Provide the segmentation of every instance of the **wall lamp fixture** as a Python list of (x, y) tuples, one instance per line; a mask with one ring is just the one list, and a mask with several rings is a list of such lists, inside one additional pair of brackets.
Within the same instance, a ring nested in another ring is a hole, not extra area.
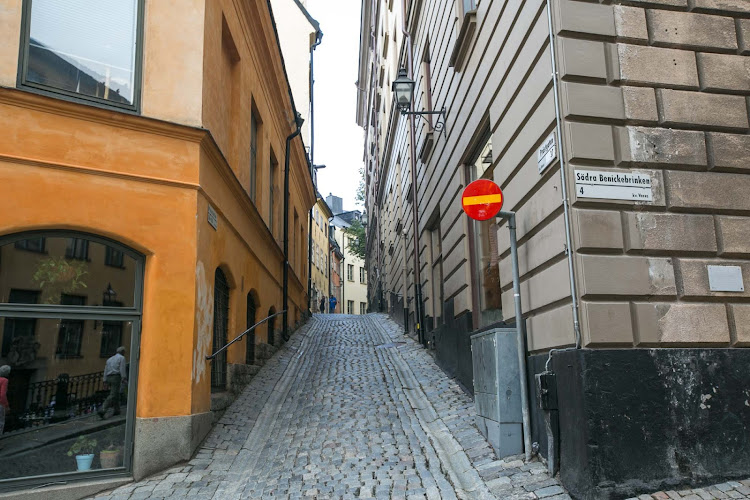
[[(400, 68), (397, 79), (392, 82), (392, 90), (395, 94), (396, 104), (402, 115), (414, 115), (419, 117), (431, 124), (435, 131), (445, 133), (445, 127), (446, 113), (444, 108), (439, 111), (410, 111), (412, 104), (415, 85), (415, 81), (410, 79), (405, 68)], [(428, 115), (438, 115), (437, 121), (433, 124), (425, 116)]]

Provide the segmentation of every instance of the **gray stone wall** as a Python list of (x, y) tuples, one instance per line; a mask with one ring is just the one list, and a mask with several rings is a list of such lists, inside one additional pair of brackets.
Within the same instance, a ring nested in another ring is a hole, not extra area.
[[(565, 161), (574, 271), (584, 347), (750, 345), (749, 292), (711, 292), (706, 265), (739, 265), (745, 281), (750, 283), (750, 198), (748, 114), (750, 91), (750, 4), (745, 0), (551, 0), (562, 142), (557, 151)], [(476, 25), (460, 58), (450, 63), (462, 31), (454, 0), (440, 0), (435, 3), (412, 1), (406, 24), (413, 48), (416, 108), (424, 110), (429, 92), (433, 109), (447, 108), (446, 134), (435, 133), (426, 122), (416, 121), (417, 187), (420, 274), (426, 317), (435, 318), (443, 313), (435, 307), (430, 237), (440, 230), (443, 304), (452, 303), (456, 318), (477, 309), (469, 221), (461, 210), (461, 193), (467, 182), (464, 166), (486, 128), (491, 131), (493, 178), (505, 191), (504, 209), (517, 212), (522, 298), (531, 353), (575, 344), (560, 158), (539, 173), (536, 152), (557, 127), (546, 1), (482, 0), (473, 19)], [(374, 36), (362, 45), (360, 122), (365, 128), (369, 212), (371, 216), (369, 273), (381, 282), (386, 297), (404, 297), (404, 306), (414, 311), (413, 234), (408, 120), (395, 112), (389, 88), (398, 67), (407, 65), (398, 3), (365, 1)], [(578, 197), (575, 190), (575, 169), (646, 173), (651, 178), (653, 201), (643, 202)], [(504, 319), (514, 319), (508, 228), (502, 225), (497, 232)], [(428, 89), (424, 59), (428, 52), (430, 76)]]
[(622, 346), (741, 346), (749, 343), (744, 322), (749, 292), (711, 292), (708, 279), (707, 265), (740, 266), (745, 283), (750, 283), (750, 217), (750, 178), (746, 174), (750, 157), (748, 110), (750, 90), (750, 58), (747, 43), (750, 3), (745, 0), (624, 0), (600, 4), (570, 0), (555, 0), (554, 20), (559, 56), (560, 94), (564, 119), (565, 149), (571, 180), (575, 169), (647, 172), (653, 180), (654, 202), (637, 202), (578, 198), (572, 179), (570, 185), (576, 269), (584, 345), (589, 347)]

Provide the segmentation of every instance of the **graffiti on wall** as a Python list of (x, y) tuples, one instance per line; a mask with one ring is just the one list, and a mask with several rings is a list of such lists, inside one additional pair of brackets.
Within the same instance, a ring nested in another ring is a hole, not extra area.
[(205, 269), (203, 263), (199, 261), (196, 267), (196, 316), (197, 338), (196, 348), (193, 357), (193, 379), (197, 385), (207, 371), (208, 364), (204, 358), (210, 354), (212, 335), (213, 309), (213, 301), (210, 287), (206, 277)]

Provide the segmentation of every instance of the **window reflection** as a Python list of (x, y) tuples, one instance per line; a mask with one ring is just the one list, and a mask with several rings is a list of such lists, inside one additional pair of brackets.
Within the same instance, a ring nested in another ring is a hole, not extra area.
[[(136, 261), (121, 250), (83, 237), (70, 238), (62, 237), (38, 237), (18, 241), (0, 246), (0, 302), (7, 303), (134, 307)], [(7, 349), (3, 343), (3, 352)]]
[[(90, 455), (90, 470), (122, 467), (127, 404), (127, 384), (123, 381), (117, 388), (105, 385), (104, 371), (111, 347), (128, 346), (125, 352), (126, 376), (129, 372), (130, 353), (129, 349), (133, 328), (132, 322), (100, 321), (77, 319), (55, 319), (38, 317), (24, 320), (34, 325), (26, 334), (30, 342), (19, 357), (0, 356), (0, 366), (9, 365), (7, 397), (9, 406), (0, 438), (0, 480), (20, 477), (82, 470), (76, 455)], [(113, 392), (121, 410), (120, 414), (107, 414), (103, 420), (97, 414), (107, 397)], [(0, 334), (4, 344), (8, 335), (15, 336), (19, 319), (6, 317), (0, 323)], [(75, 302), (81, 299), (67, 297), (65, 302)]]
[(132, 105), (134, 101), (137, 19), (138, 0), (32, 0), (31, 6), (26, 75), (26, 83), (32, 83), (125, 105)]
[[(500, 259), (497, 238), (497, 231), (498, 227), (494, 217), (485, 221), (474, 221), (474, 235), (476, 260), (478, 268), (475, 272), (475, 281), (478, 285), (479, 291), (479, 314), (480, 327), (484, 327), (503, 320), (499, 266)], [(482, 178), (493, 180), (494, 170), (491, 133), (487, 139), (470, 168), (471, 181)]]

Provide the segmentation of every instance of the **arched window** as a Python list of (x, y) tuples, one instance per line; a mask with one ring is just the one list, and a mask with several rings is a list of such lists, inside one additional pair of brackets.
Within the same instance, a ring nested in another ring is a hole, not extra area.
[[(228, 336), (229, 298), (229, 286), (228, 281), (223, 271), (218, 267), (215, 272), (214, 299), (213, 340), (213, 352), (217, 351), (226, 345)], [(225, 349), (213, 359), (211, 367), (211, 386), (213, 391), (221, 391), (226, 389), (227, 375), (227, 353)]]
[[(90, 470), (130, 468), (132, 431), (135, 414), (137, 363), (132, 363), (132, 353), (138, 352), (142, 302), (144, 256), (112, 240), (80, 232), (64, 231), (36, 231), (0, 237), (0, 365), (8, 365), (12, 369), (8, 377), (8, 398), (11, 410), (0, 423), (0, 448), (4, 447), (4, 440), (29, 439), (15, 436), (33, 430), (33, 439), (38, 443), (55, 442), (56, 449), (67, 451), (77, 439), (106, 442), (126, 451), (112, 460), (95, 460)], [(44, 460), (50, 449), (43, 444), (21, 461), (8, 461), (0, 469), (0, 480), (55, 475), (76, 471), (76, 460)], [(69, 438), (59, 434), (60, 422), (69, 421), (84, 433), (71, 433)], [(97, 425), (101, 418), (98, 413), (108, 422)]]
[[(256, 293), (253, 289), (247, 295), (247, 305), (246, 320), (247, 328), (252, 327), (257, 321), (257, 313), (258, 303), (255, 297)], [(255, 338), (256, 340), (255, 329), (246, 335), (246, 364), (255, 364)]]
[[(275, 338), (274, 340), (275, 317), (271, 318), (267, 321), (268, 326), (267, 343), (273, 345)], [(268, 312), (268, 317), (276, 313), (275, 307), (271, 307)]]

